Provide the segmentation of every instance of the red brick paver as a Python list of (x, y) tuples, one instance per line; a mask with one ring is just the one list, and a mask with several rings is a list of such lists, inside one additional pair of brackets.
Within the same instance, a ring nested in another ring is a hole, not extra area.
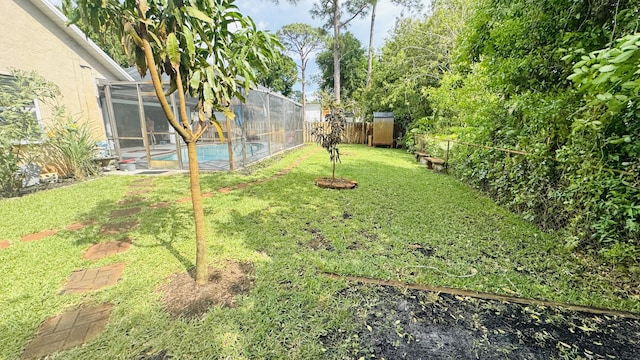
[(167, 202), (160, 202), (153, 204), (148, 207), (156, 209), (161, 208), (165, 208), (169, 206), (170, 204)]
[(138, 225), (137, 219), (132, 221), (123, 222), (117, 223), (109, 223), (105, 224), (101, 227), (100, 234), (103, 235), (110, 235), (124, 233), (130, 231)]
[(28, 242), (29, 241), (33, 241), (40, 240), (47, 237), (54, 235), (58, 232), (54, 229), (50, 229), (50, 230), (41, 231), (41, 232), (28, 235), (22, 237), (22, 241)]
[(126, 241), (111, 241), (113, 242), (102, 243), (96, 244), (92, 246), (87, 250), (83, 256), (84, 259), (93, 260), (97, 260), (109, 256), (124, 252), (128, 250), (131, 244), (130, 242)]
[(74, 231), (79, 230), (83, 228), (88, 226), (92, 226), (96, 224), (96, 222), (94, 221), (86, 221), (82, 222), (76, 223), (69, 225), (64, 228), (69, 231)]
[(140, 190), (132, 191), (125, 194), (127, 196), (133, 196), (146, 194), (152, 191), (148, 189), (142, 189)]
[(223, 193), (228, 193), (232, 191), (233, 191), (233, 189), (229, 187), (224, 187), (226, 188), (221, 188), (217, 190), (218, 192)]
[(115, 210), (110, 213), (110, 217), (112, 218), (116, 218), (130, 216), (136, 214), (141, 211), (141, 207), (133, 207), (131, 208), (130, 208)]
[(176, 200), (178, 203), (182, 203), (189, 202), (191, 201), (191, 197), (183, 197), (185, 198), (180, 198)]
[(216, 194), (209, 192), (201, 194), (202, 198), (207, 198), (212, 197)]
[(138, 204), (146, 199), (143, 198), (134, 196), (127, 199), (121, 200), (117, 202), (118, 205), (122, 205), (124, 206)]
[(235, 188), (240, 189), (242, 189), (248, 187), (248, 184), (246, 183), (239, 183), (241, 184), (237, 184), (235, 187)]
[(124, 263), (120, 263), (97, 268), (80, 270), (72, 273), (65, 286), (62, 293), (65, 294), (74, 294), (83, 293), (88, 291), (97, 290), (107, 286), (115, 285), (119, 279), (124, 269), (125, 265)]
[(5, 241), (0, 241), (0, 249), (2, 249), (10, 247), (11, 244), (10, 243), (8, 240), (3, 240)]
[(58, 351), (71, 348), (80, 345), (89, 341), (96, 337), (102, 331), (108, 320), (110, 315), (112, 304), (103, 304), (103, 305), (91, 307), (82, 307), (48, 319), (42, 324), (36, 336), (27, 346), (21, 356), (21, 359), (32, 359), (41, 358)]

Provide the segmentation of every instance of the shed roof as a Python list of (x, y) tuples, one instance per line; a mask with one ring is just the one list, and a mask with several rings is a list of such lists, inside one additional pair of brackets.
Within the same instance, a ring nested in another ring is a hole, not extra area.
[(374, 112), (373, 115), (374, 118), (394, 118), (394, 113), (392, 112)]

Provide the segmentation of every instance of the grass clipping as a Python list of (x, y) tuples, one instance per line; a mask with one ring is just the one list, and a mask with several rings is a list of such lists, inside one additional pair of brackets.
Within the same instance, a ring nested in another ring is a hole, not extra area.
[(199, 286), (195, 283), (193, 271), (175, 274), (170, 276), (168, 282), (160, 287), (158, 291), (162, 294), (161, 302), (164, 309), (174, 318), (182, 318), (189, 319), (198, 318), (208, 311), (211, 306), (235, 307), (235, 296), (248, 293), (253, 285), (254, 266), (250, 263), (239, 263), (231, 261), (226, 261), (222, 268), (209, 268), (209, 279), (206, 285)]

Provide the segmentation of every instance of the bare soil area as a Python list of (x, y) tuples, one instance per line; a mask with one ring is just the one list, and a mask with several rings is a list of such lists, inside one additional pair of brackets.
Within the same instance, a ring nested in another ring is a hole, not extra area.
[(358, 182), (342, 178), (336, 178), (325, 177), (321, 178), (316, 178), (315, 183), (318, 187), (342, 190), (343, 189), (353, 189), (357, 187), (357, 183)]
[(209, 267), (209, 281), (206, 285), (198, 286), (195, 282), (195, 274), (191, 271), (172, 275), (167, 283), (158, 289), (162, 294), (162, 303), (164, 308), (172, 317), (190, 319), (199, 317), (206, 312), (212, 306), (218, 306), (235, 307), (234, 299), (236, 295), (247, 294), (253, 285), (254, 266), (250, 263), (239, 263), (228, 260), (220, 269)]
[[(486, 300), (418, 290), (376, 285), (357, 285), (340, 295), (358, 298), (362, 306), (355, 310), (360, 329), (357, 335), (362, 344), (353, 358), (400, 359), (607, 359), (640, 359), (640, 321), (636, 319), (586, 313), (550, 307), (518, 304), (494, 300)], [(335, 341), (345, 341), (330, 335), (325, 341), (329, 349)]]

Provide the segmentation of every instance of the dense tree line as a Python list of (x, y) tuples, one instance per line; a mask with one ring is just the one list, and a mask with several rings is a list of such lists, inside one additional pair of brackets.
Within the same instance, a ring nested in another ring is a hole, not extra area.
[(451, 161), (454, 174), (491, 195), (501, 203), (546, 229), (566, 229), (568, 247), (595, 250), (613, 263), (636, 263), (640, 258), (640, 39), (640, 0), (554, 0), (533, 2), (524, 0), (440, 0), (434, 2), (431, 14), (422, 20), (403, 20), (385, 45), (374, 69), (371, 88), (362, 95), (362, 106), (379, 111), (389, 110), (410, 121), (405, 142), (411, 147), (414, 133), (448, 137), (480, 145), (518, 150), (530, 155), (516, 155), (484, 148), (456, 144)]

